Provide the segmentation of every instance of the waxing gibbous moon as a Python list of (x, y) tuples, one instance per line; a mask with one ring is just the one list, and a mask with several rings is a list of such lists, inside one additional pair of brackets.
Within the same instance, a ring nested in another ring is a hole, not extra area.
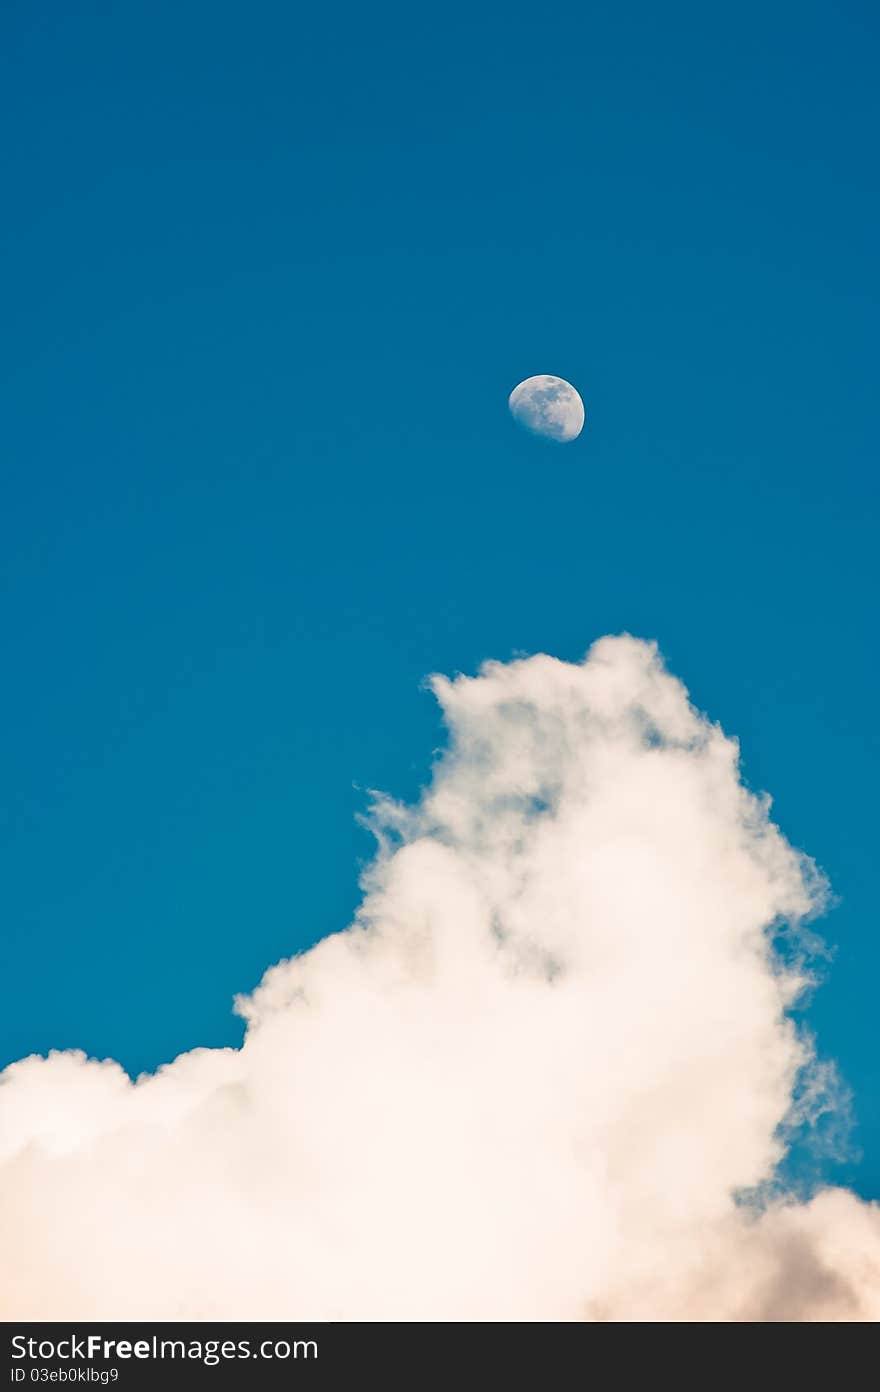
[(509, 409), (516, 420), (532, 432), (560, 442), (570, 442), (578, 437), (584, 425), (585, 413), (583, 402), (577, 390), (565, 380), (551, 375), (537, 375), (524, 380), (514, 388), (509, 397)]

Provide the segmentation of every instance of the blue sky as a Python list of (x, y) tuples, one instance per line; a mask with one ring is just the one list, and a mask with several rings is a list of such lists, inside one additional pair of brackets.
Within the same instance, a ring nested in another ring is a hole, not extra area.
[[(840, 900), (824, 927), (837, 952), (809, 1019), (855, 1092), (861, 1159), (834, 1174), (880, 1195), (880, 1084), (876, 1049), (878, 700), (877, 605), (877, 20), (867, 5), (558, 5), (550, 22), (531, 7), (242, 7), (216, 3), (7, 6), (0, 80), (5, 149), (0, 372), (5, 494), (0, 525), (6, 676), (0, 695), (3, 802), (1, 1064), (29, 1052), (77, 1045), (141, 1071), (190, 1046), (238, 1041), (231, 996), (254, 986), (266, 965), (348, 922), (371, 839), (354, 821), (370, 786), (412, 796), (442, 735), (423, 676), (539, 648), (574, 659), (606, 631), (655, 638), (699, 705), (741, 739), (749, 785), (771, 791), (782, 830), (826, 869)], [(578, 443), (560, 448), (515, 430), (506, 397), (521, 378), (546, 371), (571, 379), (586, 399), (587, 429)]]

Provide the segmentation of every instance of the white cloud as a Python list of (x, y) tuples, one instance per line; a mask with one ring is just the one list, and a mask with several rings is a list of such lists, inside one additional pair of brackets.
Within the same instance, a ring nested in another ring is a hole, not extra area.
[(826, 1077), (786, 1012), (806, 983), (803, 971), (781, 965), (768, 944), (773, 924), (798, 920), (819, 906), (824, 889), (813, 867), (788, 845), (739, 778), (736, 745), (696, 712), (649, 645), (624, 637), (599, 641), (581, 666), (542, 657), (486, 666), (477, 678), (433, 682), (450, 727), (450, 746), (417, 808), (377, 805), (386, 845), (368, 873), (357, 923), (271, 971), (241, 1008), (249, 1023), (242, 1050), (197, 1050), (132, 1085), (118, 1065), (63, 1053), (11, 1065), (0, 1087), (0, 1308), (10, 1318), (846, 1319), (880, 1317), (880, 1213), (845, 1190), (827, 1189), (808, 1202), (778, 1195), (759, 1209), (734, 1196), (769, 1188), (796, 1093), (828, 1105)]

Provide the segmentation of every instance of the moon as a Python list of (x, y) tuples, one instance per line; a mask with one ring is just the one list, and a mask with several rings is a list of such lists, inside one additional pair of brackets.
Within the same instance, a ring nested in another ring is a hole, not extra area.
[(577, 390), (566, 380), (550, 375), (537, 375), (524, 380), (515, 387), (509, 398), (509, 409), (516, 420), (532, 432), (562, 443), (572, 441), (580, 435), (584, 424), (585, 414), (583, 402)]

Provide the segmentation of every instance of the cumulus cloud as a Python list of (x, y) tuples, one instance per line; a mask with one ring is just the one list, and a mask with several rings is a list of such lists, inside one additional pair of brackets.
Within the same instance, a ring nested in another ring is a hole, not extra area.
[(374, 813), (380, 845), (355, 923), (302, 955), (271, 968), (254, 994), (238, 1003), (248, 1028), (241, 1050), (196, 1050), (134, 1083), (117, 1064), (65, 1052), (12, 1064), (0, 1087), (0, 1305), (5, 1318), (696, 1319), (864, 1319), (880, 1317), (880, 1211), (843, 1189), (825, 1188), (808, 1199), (785, 1192), (778, 1175), (791, 1127), (830, 1105), (828, 1075), (790, 1013), (809, 980), (796, 946), (783, 960), (772, 947), (783, 924), (796, 945), (798, 926), (822, 905), (823, 880), (770, 822), (768, 805), (742, 786), (736, 744), (697, 712), (650, 645), (626, 637), (600, 640), (579, 666), (539, 655), (433, 685), (449, 727), (449, 745), (417, 807), (378, 801)]

